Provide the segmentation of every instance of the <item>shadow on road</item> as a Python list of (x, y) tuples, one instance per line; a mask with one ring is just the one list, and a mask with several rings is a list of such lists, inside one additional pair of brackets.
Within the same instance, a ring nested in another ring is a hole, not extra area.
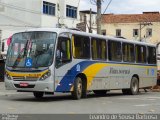
[[(13, 95), (7, 100), (13, 101), (28, 102), (54, 102), (59, 101), (57, 102), (68, 101), (74, 101), (71, 95), (72, 94), (68, 94), (54, 95), (46, 95), (41, 99), (37, 99), (31, 96), (26, 96), (26, 99), (24, 95), (22, 97), (22, 93), (21, 95), (16, 94), (15, 96)], [(120, 92), (114, 93), (110, 92), (105, 95), (98, 95), (91, 93), (90, 92), (87, 96), (87, 98), (83, 99), (80, 100), (88, 100), (98, 98), (96, 99), (103, 97), (113, 97), (111, 98), (116, 97), (123, 96), (121, 97), (125, 96), (130, 97), (134, 97), (131, 95), (124, 95)], [(135, 97), (139, 95), (142, 95), (147, 93), (141, 92), (137, 95), (135, 95)]]

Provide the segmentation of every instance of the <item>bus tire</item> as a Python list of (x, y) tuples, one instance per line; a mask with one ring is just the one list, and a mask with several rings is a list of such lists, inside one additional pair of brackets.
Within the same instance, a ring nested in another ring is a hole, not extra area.
[(126, 95), (134, 95), (138, 94), (139, 90), (139, 82), (137, 78), (138, 77), (132, 77), (130, 85), (130, 89), (122, 89), (123, 94)]
[(139, 82), (137, 77), (132, 77), (130, 88), (130, 93), (131, 95), (135, 95), (138, 94), (139, 90)]
[(43, 98), (44, 94), (44, 92), (33, 92), (34, 97), (38, 99), (39, 99)]
[(78, 100), (82, 97), (82, 79), (80, 77), (76, 77), (74, 84), (74, 88), (72, 92), (72, 95), (73, 99)]
[(87, 84), (83, 79), (82, 84), (82, 98), (87, 98)]
[(82, 94), (82, 98), (87, 98), (87, 90), (84, 88), (83, 87)]
[(93, 90), (94, 94), (99, 95), (106, 95), (106, 92), (108, 91), (104, 90), (94, 90), (94, 92)]

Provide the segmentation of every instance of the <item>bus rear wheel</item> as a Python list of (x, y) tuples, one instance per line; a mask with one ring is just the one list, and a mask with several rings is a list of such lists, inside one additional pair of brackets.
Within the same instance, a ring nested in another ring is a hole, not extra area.
[(33, 92), (34, 97), (38, 99), (39, 99), (43, 98), (44, 92)]
[(82, 96), (82, 79), (79, 77), (78, 76), (75, 80), (74, 84), (74, 88), (72, 92), (72, 95), (73, 99), (77, 100), (81, 98)]
[(122, 89), (123, 94), (128, 95), (134, 95), (138, 94), (139, 90), (139, 82), (137, 78), (136, 77), (132, 77), (131, 84), (130, 85), (130, 89)]

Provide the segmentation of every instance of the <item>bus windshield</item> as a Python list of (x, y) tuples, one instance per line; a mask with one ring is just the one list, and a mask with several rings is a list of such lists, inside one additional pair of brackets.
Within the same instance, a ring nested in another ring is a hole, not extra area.
[(28, 32), (18, 33), (12, 36), (12, 41), (10, 46), (8, 50), (7, 57), (6, 65), (9, 67), (18, 68), (31, 67), (29, 68), (47, 67), (51, 65), (53, 61), (54, 52), (54, 48), (56, 37), (56, 33), (50, 32), (45, 32), (40, 31), (36, 32)]

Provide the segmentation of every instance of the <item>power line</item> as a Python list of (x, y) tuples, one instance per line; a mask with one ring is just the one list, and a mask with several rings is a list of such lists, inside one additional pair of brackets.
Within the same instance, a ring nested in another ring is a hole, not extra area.
[[(97, 0), (90, 0), (90, 3), (93, 5), (97, 5)], [(104, 2), (104, 0), (101, 0), (101, 2)]]
[(90, 2), (92, 5), (96, 5), (97, 4), (96, 0), (90, 0)]
[(110, 0), (105, 9), (103, 13), (104, 15), (106, 11), (112, 2), (112, 0)]

